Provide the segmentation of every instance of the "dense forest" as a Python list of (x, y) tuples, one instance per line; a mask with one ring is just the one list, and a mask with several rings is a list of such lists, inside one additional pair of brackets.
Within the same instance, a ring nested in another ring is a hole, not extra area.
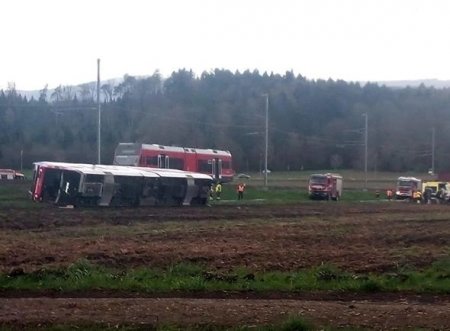
[[(164, 80), (157, 72), (146, 78), (127, 76), (117, 85), (103, 84), (101, 88), (102, 130), (102, 163), (112, 163), (114, 150), (118, 142), (140, 142), (192, 147), (224, 149), (232, 152), (236, 171), (261, 170), (264, 154), (265, 94), (269, 94), (269, 170), (329, 169), (364, 169), (364, 153), (365, 113), (368, 117), (368, 166), (370, 171), (427, 171), (432, 166), (432, 132), (435, 131), (435, 171), (449, 172), (450, 166), (450, 90), (427, 87), (393, 89), (375, 84), (364, 84), (327, 80), (310, 80), (289, 72), (282, 75), (246, 71), (242, 73), (219, 70), (204, 73), (197, 77), (192, 71), (179, 70)], [(20, 95), (11, 83), (9, 89), (0, 91), (0, 168), (19, 168), (23, 161), (23, 168), (29, 168), (34, 161), (61, 161), (94, 163), (97, 159), (97, 113), (95, 84), (87, 84), (76, 87), (60, 86), (52, 91), (41, 89), (39, 98), (28, 99)]]

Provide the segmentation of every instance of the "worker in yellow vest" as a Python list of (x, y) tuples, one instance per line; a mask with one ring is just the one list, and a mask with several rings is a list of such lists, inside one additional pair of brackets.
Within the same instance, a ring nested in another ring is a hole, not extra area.
[(221, 198), (222, 189), (222, 185), (221, 182), (218, 182), (215, 187), (215, 192), (216, 200), (220, 200)]
[(418, 191), (414, 191), (413, 194), (413, 201), (417, 203), (420, 203), (421, 201), (422, 195), (420, 191), (421, 190), (416, 190)]

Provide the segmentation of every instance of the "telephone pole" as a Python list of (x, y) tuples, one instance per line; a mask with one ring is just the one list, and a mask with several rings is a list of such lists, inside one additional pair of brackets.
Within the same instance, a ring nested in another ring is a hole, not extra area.
[(266, 189), (268, 186), (268, 117), (269, 99), (269, 95), (266, 93), (262, 96), (265, 97), (265, 146), (264, 167), (264, 185)]
[(98, 118), (98, 123), (97, 146), (97, 150), (98, 154), (97, 161), (98, 164), (101, 164), (101, 115), (100, 94), (100, 59), (97, 59), (97, 98)]
[(435, 171), (435, 127), (433, 127), (432, 130), (432, 145), (431, 154), (432, 158), (431, 163), (431, 174), (434, 175)]
[(364, 137), (365, 155), (364, 167), (365, 179), (365, 188), (366, 192), (368, 188), (367, 185), (367, 177), (368, 159), (368, 113), (364, 113), (363, 115), (365, 118), (365, 132)]

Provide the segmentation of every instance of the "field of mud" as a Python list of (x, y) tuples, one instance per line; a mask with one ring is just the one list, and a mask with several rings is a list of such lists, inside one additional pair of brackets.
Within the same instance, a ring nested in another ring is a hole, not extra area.
[[(7, 208), (0, 209), (0, 273), (13, 275), (18, 272), (25, 274), (67, 267), (83, 258), (97, 265), (121, 269), (141, 267), (167, 267), (181, 262), (200, 263), (212, 271), (226, 272), (242, 266), (253, 272), (275, 271), (292, 271), (328, 263), (351, 273), (390, 273), (405, 267), (419, 270), (450, 256), (450, 205), (418, 205), (394, 202), (353, 203), (317, 202), (294, 205), (217, 205), (201, 208), (80, 209), (39, 208), (35, 209)], [(110, 324), (142, 326), (155, 326), (161, 324), (235, 326), (275, 323), (292, 314), (304, 317), (318, 325), (347, 326), (378, 329), (403, 329), (411, 327), (429, 329), (450, 329), (450, 294), (375, 293), (355, 294), (341, 293), (274, 293), (270, 294), (240, 293), (229, 294), (223, 293), (165, 293), (164, 298), (135, 293), (87, 291), (67, 294), (19, 291), (0, 289), (0, 323), (8, 325), (69, 324), (80, 325), (91, 322)]]

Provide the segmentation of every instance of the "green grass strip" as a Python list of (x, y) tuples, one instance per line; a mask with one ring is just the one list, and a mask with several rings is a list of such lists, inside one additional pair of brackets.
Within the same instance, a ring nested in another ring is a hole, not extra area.
[(62, 291), (107, 290), (138, 291), (152, 293), (179, 291), (200, 291), (204, 292), (221, 291), (253, 291), (257, 292), (280, 291), (290, 292), (297, 291), (379, 292), (387, 292), (408, 291), (416, 293), (450, 293), (450, 259), (435, 262), (426, 270), (410, 270), (381, 274), (371, 274), (357, 275), (340, 270), (332, 265), (324, 265), (314, 268), (291, 272), (283, 272), (275, 271), (254, 273), (244, 268), (239, 268), (232, 272), (225, 273), (207, 270), (204, 266), (193, 264), (178, 264), (166, 269), (159, 269), (141, 268), (126, 270), (116, 270), (94, 265), (85, 260), (81, 260), (64, 270), (43, 270), (28, 274), (22, 273), (20, 269), (9, 273), (0, 275), (0, 289), (7, 290), (53, 290)]

